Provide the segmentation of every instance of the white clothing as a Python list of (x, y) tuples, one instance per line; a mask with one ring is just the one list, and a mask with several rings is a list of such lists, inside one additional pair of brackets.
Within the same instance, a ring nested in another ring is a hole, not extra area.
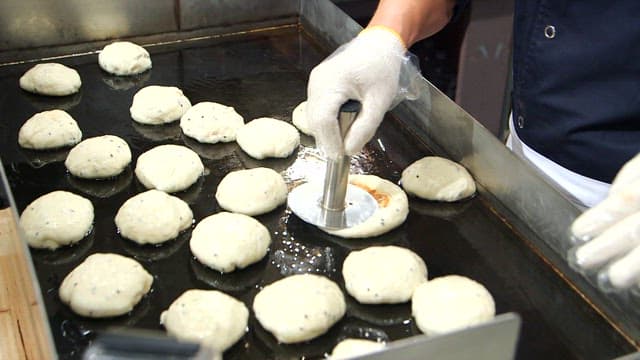
[(505, 145), (514, 152), (519, 157), (531, 164), (536, 168), (562, 193), (572, 202), (581, 208), (592, 207), (604, 199), (607, 195), (610, 184), (578, 174), (556, 163), (535, 151), (521, 141), (515, 130), (512, 116), (510, 116), (509, 123), (510, 134)]

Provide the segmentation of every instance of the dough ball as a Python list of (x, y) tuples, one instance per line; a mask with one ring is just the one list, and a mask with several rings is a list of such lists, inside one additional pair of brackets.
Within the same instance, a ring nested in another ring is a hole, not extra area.
[(171, 336), (183, 341), (189, 341), (207, 345), (219, 352), (223, 352), (237, 342), (247, 330), (249, 312), (244, 303), (222, 292), (215, 290), (200, 290), (192, 289), (185, 292), (176, 299), (166, 311), (162, 312), (160, 322)]
[(260, 168), (234, 171), (227, 174), (219, 183), (215, 196), (218, 203), (223, 209), (233, 212), (254, 216), (266, 213), (285, 203), (287, 197), (288, 191), (286, 183), (283, 177), (275, 171), (269, 168)]
[(267, 228), (257, 220), (247, 215), (223, 212), (206, 217), (200, 221), (193, 231), (190, 243), (190, 248), (195, 257), (204, 265), (224, 273), (231, 272), (237, 269), (241, 269), (261, 260), (267, 253), (271, 240), (270, 234)]
[(350, 175), (349, 180), (350, 183), (363, 189), (370, 193), (375, 198), (378, 203), (378, 208), (373, 215), (363, 222), (350, 228), (335, 230), (320, 228), (324, 231), (333, 235), (345, 238), (364, 238), (377, 236), (393, 230), (404, 222), (409, 212), (408, 198), (402, 189), (398, 186), (389, 181), (374, 175)]
[(92, 203), (84, 197), (65, 191), (54, 191), (39, 197), (28, 205), (22, 213), (19, 222), (27, 241), (28, 245), (34, 248), (42, 248), (55, 249), (61, 246), (72, 244), (81, 240), (91, 231), (94, 218), (94, 209)]
[(181, 117), (180, 126), (186, 135), (203, 143), (209, 143), (228, 142), (235, 141), (237, 130), (244, 125), (244, 118), (236, 112), (234, 108), (213, 102), (200, 102), (192, 107)]
[(313, 135), (309, 126), (307, 118), (306, 106), (307, 102), (303, 101), (298, 105), (294, 109), (292, 115), (292, 122), (295, 127), (300, 131), (306, 135), (313, 136)]
[(469, 327), (492, 319), (495, 314), (495, 305), (492, 296), (484, 286), (477, 282), (464, 276), (450, 275), (433, 279), (419, 286), (415, 291), (412, 298), (412, 313), (420, 330), (427, 335), (437, 335)]
[(133, 120), (143, 124), (156, 125), (168, 123), (179, 120), (192, 105), (189, 100), (178, 87), (152, 85), (140, 89), (134, 96), (132, 105), (130, 108), (130, 113)]
[(81, 85), (81, 79), (79, 73), (73, 69), (58, 63), (45, 63), (36, 65), (27, 71), (19, 80), (20, 86), (23, 90), (37, 94), (52, 96), (65, 96), (79, 92)]
[(62, 110), (51, 110), (38, 113), (34, 115), (25, 122), (20, 129), (18, 135), (18, 143), (23, 148), (40, 150), (49, 149), (54, 149), (77, 144), (82, 139), (82, 133), (76, 121), (66, 112)]
[(101, 179), (114, 177), (123, 172), (130, 162), (132, 157), (130, 149), (125, 140), (113, 135), (105, 135), (87, 139), (74, 146), (70, 151), (65, 161), (65, 165), (71, 174), (77, 177), (91, 179)]
[(401, 181), (402, 187), (410, 194), (423, 199), (438, 201), (445, 201), (450, 202), (457, 201), (475, 194), (476, 186), (474, 180), (465, 168), (454, 162), (441, 157), (432, 156), (430, 157), (425, 157), (411, 164), (402, 172)]
[(104, 47), (98, 56), (98, 61), (100, 66), (103, 70), (112, 74), (123, 76), (139, 74), (151, 68), (152, 64), (148, 51), (143, 47), (131, 42), (123, 41), (118, 42), (114, 42)]
[(272, 333), (280, 343), (294, 343), (310, 340), (325, 333), (332, 326), (342, 318), (345, 313), (346, 307), (345, 299), (338, 285), (324, 276), (309, 274), (300, 274), (287, 277), (264, 287), (254, 298), (253, 308), (256, 318), (264, 328)]
[(369, 340), (361, 339), (347, 338), (338, 343), (333, 349), (329, 358), (331, 360), (338, 360), (354, 358), (379, 351), (385, 348), (385, 343)]
[(259, 118), (253, 120), (241, 127), (238, 131), (236, 140), (242, 150), (255, 159), (263, 159), (271, 157), (280, 158), (285, 158), (289, 156), (296, 150), (300, 143), (300, 136), (296, 128), (292, 125), (284, 121), (271, 118)]
[(188, 228), (193, 223), (193, 214), (187, 203), (179, 198), (169, 195), (162, 191), (156, 190), (148, 190), (129, 199), (121, 206), (115, 217), (115, 223), (121, 235), (126, 238), (140, 244), (157, 244), (177, 237), (180, 232)]
[(359, 251), (352, 251), (346, 258), (343, 264), (342, 272), (347, 292), (359, 302), (365, 304), (392, 304), (406, 302), (410, 300), (416, 287), (427, 281), (427, 268), (422, 258), (409, 249), (395, 246), (373, 246)]
[(135, 170), (135, 173), (139, 181), (146, 187), (152, 189), (156, 189), (167, 192), (177, 192), (186, 189), (196, 182), (204, 171), (204, 166), (198, 155), (190, 149), (184, 146), (170, 144), (157, 146), (147, 151), (139, 156)]
[(122, 315), (130, 312), (143, 296), (149, 292), (154, 278), (136, 261), (127, 257), (111, 253), (97, 253), (88, 257), (65, 277), (59, 289), (59, 295), (62, 302), (68, 305), (76, 313), (82, 316), (97, 318), (112, 317)]

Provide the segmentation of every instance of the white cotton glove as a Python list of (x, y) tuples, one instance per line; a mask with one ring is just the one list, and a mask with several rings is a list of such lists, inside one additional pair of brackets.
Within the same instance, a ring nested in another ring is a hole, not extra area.
[(610, 189), (608, 197), (599, 204), (580, 215), (572, 224), (571, 231), (574, 240), (585, 243), (574, 249), (570, 253), (570, 262), (579, 269), (587, 271), (601, 269), (598, 275), (599, 286), (604, 290), (614, 290), (628, 288), (640, 282), (640, 153), (623, 166), (617, 175)]
[[(318, 146), (329, 158), (335, 159), (342, 155), (352, 155), (360, 151), (373, 136), (387, 111), (405, 98), (415, 98), (415, 82), (419, 75), (419, 70), (412, 60), (399, 36), (391, 30), (383, 27), (375, 26), (363, 31), (355, 38), (338, 49), (330, 56), (312, 70), (308, 85), (307, 119)], [(360, 112), (343, 139), (340, 133), (337, 120), (340, 106), (350, 99), (360, 101), (362, 106)]]

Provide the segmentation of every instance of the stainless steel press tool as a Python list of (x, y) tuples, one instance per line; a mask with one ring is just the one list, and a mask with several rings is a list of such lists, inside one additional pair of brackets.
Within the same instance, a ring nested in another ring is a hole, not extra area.
[[(344, 148), (342, 154), (335, 159), (327, 159), (324, 183), (321, 188), (319, 183), (309, 182), (299, 185), (290, 192), (287, 200), (289, 208), (299, 217), (306, 222), (321, 227), (331, 229), (339, 229), (352, 227), (363, 222), (373, 214), (378, 206), (374, 197), (366, 191), (354, 185), (349, 184), (348, 180), (350, 165), (350, 157), (344, 154)], [(338, 119), (341, 134), (343, 138), (360, 110), (361, 104), (356, 101), (350, 100), (341, 106)]]

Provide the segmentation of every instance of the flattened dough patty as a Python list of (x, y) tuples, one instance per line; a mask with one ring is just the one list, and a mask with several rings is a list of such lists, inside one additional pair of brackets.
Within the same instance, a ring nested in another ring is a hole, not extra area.
[(346, 309), (345, 299), (338, 285), (324, 276), (309, 274), (299, 274), (284, 278), (264, 287), (254, 298), (253, 309), (257, 319), (264, 328), (272, 333), (280, 343), (294, 343), (310, 340), (325, 333), (332, 326), (342, 318)]
[(74, 69), (58, 63), (45, 63), (36, 65), (23, 74), (19, 81), (20, 86), (23, 90), (37, 94), (52, 96), (67, 96), (78, 92), (81, 86), (81, 79), (79, 73)]
[(247, 154), (256, 159), (263, 159), (272, 157), (279, 158), (285, 158), (291, 155), (297, 148), (300, 143), (300, 136), (296, 128), (292, 125), (284, 121), (276, 119), (263, 117), (253, 120), (243, 126), (238, 130), (236, 140), (239, 145)]
[(460, 165), (452, 161), (445, 158), (433, 156), (429, 156), (421, 159), (411, 164), (402, 172), (401, 181), (402, 186), (407, 193), (423, 199), (450, 202), (457, 201), (470, 196), (474, 194), (476, 190), (475, 182), (466, 169)]
[(307, 102), (303, 101), (294, 108), (292, 115), (292, 122), (295, 127), (301, 132), (312, 137), (313, 135), (309, 126), (307, 118), (306, 106)]
[(65, 191), (54, 191), (39, 197), (29, 204), (22, 213), (20, 219), (20, 224), (29, 245), (34, 248), (42, 248), (55, 249), (61, 246), (72, 244), (77, 242), (84, 238), (92, 229), (94, 217), (94, 207), (89, 200), (81, 196)]
[(263, 214), (268, 212), (285, 203), (288, 191), (286, 183), (283, 177), (275, 171), (269, 168), (262, 168), (239, 170), (228, 173), (219, 183), (215, 196), (218, 203), (223, 209), (233, 212), (240, 213), (251, 216)]
[(482, 284), (463, 276), (455, 275), (437, 277), (420, 285), (415, 291), (412, 298), (412, 313), (420, 330), (427, 335), (437, 335), (469, 327), (492, 319), (495, 314), (495, 304), (492, 296)]
[(130, 108), (130, 113), (133, 120), (142, 124), (157, 125), (169, 123), (180, 119), (191, 106), (189, 99), (183, 93), (179, 88), (170, 86), (163, 86), (151, 85), (141, 89), (134, 95), (132, 105)]
[(192, 107), (181, 117), (180, 126), (185, 135), (195, 139), (200, 142), (205, 143), (231, 142), (236, 140), (236, 134), (239, 128), (244, 125), (244, 118), (236, 112), (234, 108), (213, 102), (200, 102)]
[(111, 253), (97, 253), (88, 257), (65, 277), (59, 289), (59, 295), (62, 302), (68, 305), (76, 313), (82, 316), (97, 318), (112, 317), (125, 314), (132, 310), (142, 297), (150, 290), (153, 278), (137, 261), (127, 257)]
[(121, 235), (126, 238), (140, 244), (157, 244), (177, 237), (180, 232), (188, 228), (193, 223), (193, 214), (187, 203), (179, 198), (158, 190), (152, 189), (134, 196), (126, 201), (119, 209), (115, 217), (115, 223)]
[(372, 194), (378, 203), (378, 208), (373, 215), (363, 222), (353, 227), (337, 230), (321, 229), (326, 232), (333, 235), (345, 238), (364, 238), (377, 236), (390, 231), (401, 225), (405, 220), (409, 212), (408, 199), (403, 190), (398, 186), (387, 180), (381, 178), (375, 175), (350, 175), (349, 180), (350, 183), (363, 189)]
[(76, 121), (65, 111), (56, 109), (42, 112), (35, 114), (24, 123), (20, 129), (18, 135), (18, 142), (20, 146), (24, 148), (40, 150), (49, 149), (54, 149), (77, 144), (82, 138), (82, 133)]
[(225, 351), (240, 339), (245, 333), (247, 328), (249, 312), (244, 303), (222, 292), (215, 290), (198, 290), (192, 289), (185, 292), (176, 299), (167, 310), (161, 314), (160, 321), (170, 335), (180, 340), (189, 341), (205, 344), (220, 352)]
[(107, 72), (117, 75), (123, 76), (139, 74), (151, 68), (152, 64), (150, 56), (146, 49), (134, 43), (126, 41), (119, 41), (106, 45), (98, 55), (98, 61), (101, 68)]
[(337, 360), (348, 359), (376, 352), (381, 350), (385, 347), (385, 343), (371, 340), (348, 338), (338, 343), (333, 349), (329, 358), (331, 360)]
[(124, 171), (131, 161), (132, 155), (129, 147), (126, 141), (119, 137), (112, 135), (105, 135), (86, 139), (75, 146), (71, 149), (65, 161), (65, 165), (71, 174), (77, 177), (91, 179), (99, 179), (108, 178), (116, 176)]
[(195, 257), (202, 263), (207, 266), (224, 273), (231, 272), (237, 269), (241, 269), (261, 260), (267, 253), (271, 240), (270, 234), (267, 228), (257, 220), (247, 215), (225, 212), (221, 212), (205, 218), (199, 222), (193, 231), (190, 241), (190, 248)]
[(352, 251), (346, 258), (343, 264), (342, 272), (347, 292), (359, 302), (366, 304), (390, 304), (406, 302), (410, 300), (416, 287), (427, 281), (427, 268), (423, 260), (414, 252), (405, 248), (394, 246), (374, 246), (358, 251)]
[(170, 145), (160, 145), (149, 150), (139, 156), (136, 164), (135, 173), (139, 181), (146, 187), (152, 189), (154, 188), (163, 191), (171, 193), (186, 189), (197, 181), (204, 171), (204, 166), (198, 155), (192, 150), (184, 146), (168, 144)]

